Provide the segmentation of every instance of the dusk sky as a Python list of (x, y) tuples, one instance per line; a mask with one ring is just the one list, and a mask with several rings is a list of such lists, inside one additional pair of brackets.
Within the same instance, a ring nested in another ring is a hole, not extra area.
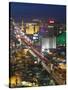
[(27, 22), (28, 21), (32, 19), (32, 18), (35, 19), (44, 19), (48, 20), (50, 18), (54, 19), (62, 23), (65, 23), (66, 21), (66, 6), (60, 5), (55, 5), (41, 4), (34, 4), (28, 3), (30, 4), (24, 3), (11, 2), (10, 5), (9, 9), (10, 7), (10, 14), (13, 19), (17, 22), (19, 21), (20, 23), (22, 20), (22, 19)]

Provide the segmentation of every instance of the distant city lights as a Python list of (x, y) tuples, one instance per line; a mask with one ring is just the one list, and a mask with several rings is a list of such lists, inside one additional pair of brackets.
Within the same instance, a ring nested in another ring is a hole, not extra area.
[(56, 22), (53, 20), (49, 20), (49, 23), (54, 24)]

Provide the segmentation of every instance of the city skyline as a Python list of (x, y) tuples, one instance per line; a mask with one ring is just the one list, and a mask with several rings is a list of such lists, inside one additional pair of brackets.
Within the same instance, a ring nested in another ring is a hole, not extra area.
[(52, 19), (56, 20), (62, 23), (66, 23), (66, 6), (62, 5), (56, 5), (42, 4), (38, 4), (28, 3), (24, 3), (10, 2), (9, 6), (10, 8), (10, 17), (11, 17), (17, 22), (21, 22), (22, 20), (22, 19), (26, 22), (27, 22), (33, 19), (46, 19), (44, 20)]

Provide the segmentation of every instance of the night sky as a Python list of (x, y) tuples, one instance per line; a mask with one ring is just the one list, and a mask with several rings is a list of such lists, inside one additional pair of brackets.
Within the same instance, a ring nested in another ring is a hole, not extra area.
[(22, 20), (22, 19), (26, 22), (31, 20), (32, 19), (43, 19), (48, 20), (49, 18), (54, 19), (62, 23), (65, 23), (66, 21), (66, 6), (60, 5), (55, 5), (41, 4), (34, 4), (28, 3), (30, 4), (24, 3), (10, 2), (9, 6), (10, 5), (9, 9), (10, 11), (10, 17), (11, 17), (17, 22), (21, 22)]

